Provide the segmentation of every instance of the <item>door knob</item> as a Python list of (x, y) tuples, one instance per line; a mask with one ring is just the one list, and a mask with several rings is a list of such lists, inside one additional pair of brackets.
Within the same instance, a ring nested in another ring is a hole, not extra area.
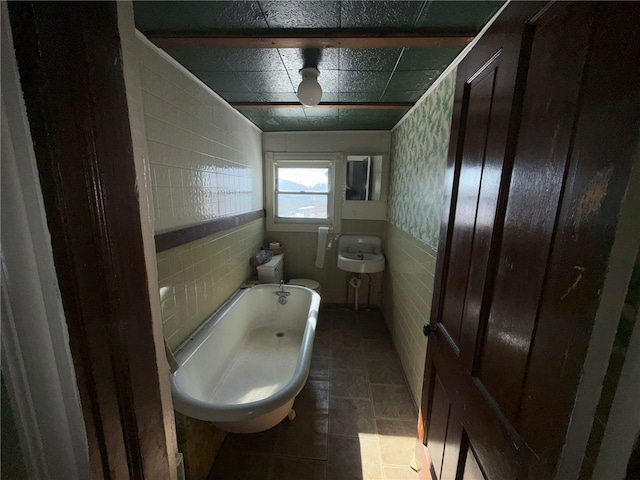
[(430, 324), (427, 324), (423, 326), (423, 332), (424, 336), (428, 337), (433, 333), (437, 331), (438, 326), (437, 324), (433, 327), (432, 328)]

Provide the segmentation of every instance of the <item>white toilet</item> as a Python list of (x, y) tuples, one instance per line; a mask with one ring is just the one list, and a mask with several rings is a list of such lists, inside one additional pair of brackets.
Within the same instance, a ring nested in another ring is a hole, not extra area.
[[(257, 267), (258, 277), (260, 283), (268, 283), (279, 284), (283, 279), (283, 268), (284, 254), (279, 254), (274, 256), (270, 261)], [(321, 289), (319, 282), (311, 279), (301, 278), (294, 278), (288, 282), (290, 285), (303, 286), (315, 291), (319, 294)]]

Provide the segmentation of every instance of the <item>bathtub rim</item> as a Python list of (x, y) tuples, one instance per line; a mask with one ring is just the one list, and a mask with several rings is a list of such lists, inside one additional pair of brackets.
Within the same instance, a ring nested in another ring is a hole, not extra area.
[(181, 368), (201, 347), (212, 333), (214, 328), (239, 301), (253, 289), (280, 289), (280, 284), (260, 284), (251, 287), (238, 290), (218, 309), (186, 340), (176, 349), (175, 356), (179, 366), (171, 376), (171, 386), (174, 409), (183, 414), (198, 419), (214, 422), (236, 422), (256, 418), (278, 409), (295, 397), (303, 388), (308, 376), (310, 365), (321, 297), (318, 293), (306, 287), (289, 285), (285, 286), (287, 290), (302, 290), (310, 294), (310, 301), (308, 313), (295, 370), (290, 381), (282, 388), (270, 396), (264, 399), (238, 404), (227, 404), (206, 402), (192, 397), (179, 386), (177, 376)]

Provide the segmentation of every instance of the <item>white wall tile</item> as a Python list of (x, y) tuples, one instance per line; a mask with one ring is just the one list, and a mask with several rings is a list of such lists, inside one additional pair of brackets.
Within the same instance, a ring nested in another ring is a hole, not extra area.
[(143, 67), (140, 69), (141, 75), (142, 87), (144, 91), (160, 96), (162, 95), (162, 83), (163, 79), (159, 74), (147, 67)]
[(170, 182), (169, 169), (165, 166), (160, 164), (152, 165), (152, 180), (154, 185), (160, 187), (170, 187)]
[[(235, 215), (263, 208), (262, 165), (262, 133), (200, 82), (178, 66), (162, 52), (142, 39), (137, 38), (138, 57), (141, 63), (142, 103), (144, 108), (154, 208), (156, 233), (173, 230), (226, 215)], [(262, 219), (162, 253), (157, 256), (164, 336), (173, 349), (180, 344), (251, 275), (248, 259), (263, 245), (265, 223)]]
[[(155, 232), (162, 232), (221, 217), (263, 209), (262, 178), (262, 133), (249, 121), (241, 117), (228, 105), (198, 81), (178, 67), (156, 48), (139, 39), (145, 120), (153, 183), (159, 197), (153, 201), (157, 215)], [(215, 177), (221, 164), (225, 179), (219, 182)], [(167, 172), (156, 167), (168, 167), (168, 183)], [(239, 197), (240, 189), (247, 196)], [(217, 193), (219, 189), (225, 190), (222, 195)]]
[(252, 273), (249, 263), (250, 256), (258, 250), (263, 242), (264, 219), (260, 219), (249, 223), (158, 254), (159, 287), (161, 292), (162, 315), (165, 336), (171, 348), (175, 348), (200, 326)]
[(156, 118), (162, 118), (163, 100), (158, 96), (148, 91), (143, 91), (143, 104), (144, 112), (148, 115), (152, 116)]
[(157, 208), (161, 210), (166, 209), (170, 209), (173, 207), (172, 200), (172, 194), (171, 196), (172, 191), (170, 187), (159, 186), (155, 189), (158, 195), (154, 199), (154, 204)]
[(398, 352), (415, 402), (419, 405), (422, 387), (422, 381), (427, 344), (427, 339), (420, 333), (423, 325), (429, 323), (434, 276), (436, 252), (433, 248), (385, 221), (386, 229), (384, 239), (387, 268), (384, 273), (382, 303), (382, 311), (391, 331), (396, 348)]

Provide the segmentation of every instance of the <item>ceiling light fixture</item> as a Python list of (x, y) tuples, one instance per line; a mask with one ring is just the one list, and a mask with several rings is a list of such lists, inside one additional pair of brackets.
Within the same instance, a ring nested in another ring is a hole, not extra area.
[(313, 107), (317, 106), (321, 99), (322, 95), (322, 89), (318, 82), (317, 78), (321, 72), (316, 68), (308, 67), (299, 70), (299, 72), (303, 78), (297, 89), (297, 94), (298, 98), (302, 104), (307, 107)]

